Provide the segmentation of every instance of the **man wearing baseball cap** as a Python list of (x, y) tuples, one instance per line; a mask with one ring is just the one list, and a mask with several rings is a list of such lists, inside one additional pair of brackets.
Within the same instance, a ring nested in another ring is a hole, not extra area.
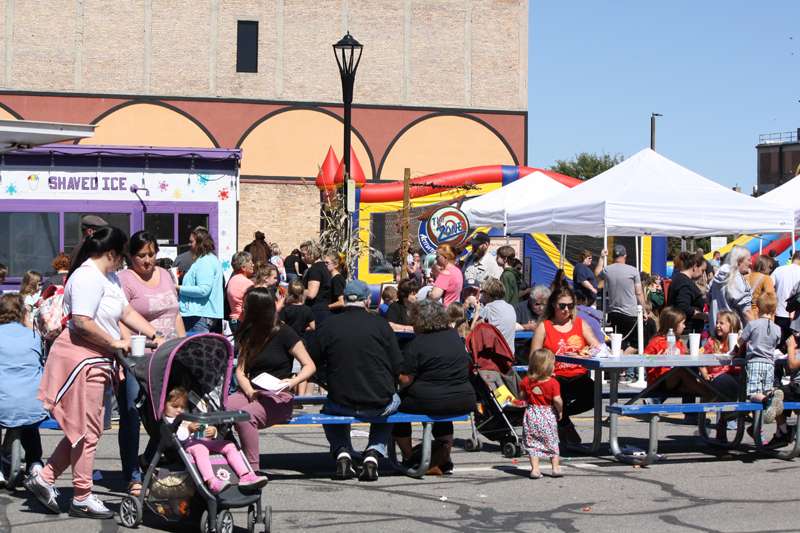
[[(604, 268), (600, 272), (600, 278), (605, 280), (605, 284), (607, 299), (607, 323), (614, 328), (615, 332), (623, 335), (622, 349), (634, 345), (638, 337), (636, 332), (637, 320), (637, 305), (644, 305), (644, 295), (641, 283), (640, 274), (636, 268), (626, 263), (627, 253), (625, 246), (616, 243), (613, 248), (613, 263), (605, 265), (607, 258), (607, 249), (601, 252), (600, 262), (604, 264)], [(629, 369), (628, 376), (631, 380), (635, 379), (635, 369)]]
[(487, 252), (490, 245), (490, 238), (485, 232), (476, 232), (472, 238), (471, 243), (472, 251), (465, 261), (462, 270), (464, 279), (474, 279), (479, 286), (489, 277), (500, 279), (502, 273), (502, 269), (497, 263), (495, 257)]
[(80, 220), (81, 238), (80, 240), (71, 251), (70, 263), (73, 263), (85, 239), (93, 234), (98, 229), (109, 225), (104, 219), (99, 216), (89, 214), (91, 215), (84, 215)]
[[(328, 396), (321, 412), (337, 415), (373, 417), (387, 416), (397, 411), (400, 401), (396, 391), (402, 356), (394, 333), (385, 319), (366, 311), (371, 294), (368, 286), (361, 280), (351, 280), (346, 283), (343, 295), (345, 303), (344, 312), (327, 318), (317, 333), (311, 347), (312, 356), (318, 367), (318, 376), (327, 381)], [(352, 463), (353, 450), (350, 436), (350, 425), (323, 425), (332, 456), (336, 459), (335, 479), (349, 479), (357, 475)], [(392, 424), (374, 423), (370, 426), (368, 445), (364, 455), (363, 468), (359, 476), (360, 481), (376, 481), (378, 477), (378, 459), (386, 456)]]

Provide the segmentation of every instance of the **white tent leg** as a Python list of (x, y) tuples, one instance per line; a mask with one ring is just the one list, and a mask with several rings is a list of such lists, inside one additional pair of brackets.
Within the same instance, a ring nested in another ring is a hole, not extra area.
[(635, 236), (634, 238), (635, 242), (636, 263), (636, 267), (638, 272), (641, 272), (640, 250), (639, 239), (639, 238)]
[[(603, 287), (602, 298), (601, 298), (603, 314), (603, 327), (605, 327), (607, 323), (606, 316), (607, 318), (607, 297), (606, 284), (604, 281)], [(604, 226), (603, 246), (606, 252), (605, 262), (605, 266), (608, 266), (608, 255), (610, 252), (609, 247), (607, 226)]]
[(796, 227), (794, 223), (793, 224), (792, 235), (791, 239), (792, 249), (792, 254), (793, 256), (796, 251), (796, 244), (795, 242), (796, 238), (795, 233)]
[(559, 269), (563, 269), (564, 267), (564, 257), (565, 239), (565, 235), (562, 234), (560, 237), (559, 258)]
[[(643, 324), (644, 320), (644, 311), (642, 305), (637, 305), (637, 354), (644, 354), (644, 328)], [(637, 381), (629, 385), (632, 387), (644, 389), (647, 385), (645, 378), (644, 368), (639, 366), (637, 376)]]

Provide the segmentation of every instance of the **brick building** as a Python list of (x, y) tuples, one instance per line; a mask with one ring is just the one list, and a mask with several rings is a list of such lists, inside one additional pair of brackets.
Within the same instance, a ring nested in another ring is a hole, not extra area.
[(319, 194), (312, 182), (330, 145), (341, 155), (342, 131), (341, 85), (331, 47), (348, 29), (365, 47), (356, 79), (352, 145), (369, 181), (399, 180), (405, 166), (416, 176), (452, 169), (491, 164), (526, 165), (528, 0), (116, 0), (44, 0), (40, 1), (2, 0), (0, 4), (0, 119), (45, 120), (97, 124), (95, 137), (85, 144), (171, 147), (238, 148), (242, 150), (238, 240), (241, 248), (259, 228), (286, 250), (317, 234)]
[(759, 136), (759, 143), (756, 147), (758, 160), (757, 181), (757, 193), (762, 194), (770, 191), (800, 174), (800, 127), (794, 132), (786, 132), (763, 134)]

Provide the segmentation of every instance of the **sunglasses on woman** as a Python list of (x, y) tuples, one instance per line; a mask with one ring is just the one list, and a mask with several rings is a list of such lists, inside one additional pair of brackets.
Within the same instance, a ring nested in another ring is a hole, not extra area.
[(563, 311), (569, 309), (569, 310), (573, 310), (575, 308), (575, 304), (573, 303), (558, 303), (558, 308)]

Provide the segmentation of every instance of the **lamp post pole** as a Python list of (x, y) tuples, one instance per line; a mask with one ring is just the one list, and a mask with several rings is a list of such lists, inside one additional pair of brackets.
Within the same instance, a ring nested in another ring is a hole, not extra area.
[(363, 46), (347, 32), (345, 36), (333, 45), (334, 52), (341, 77), (344, 114), (344, 132), (343, 147), (344, 169), (343, 197), (346, 213), (350, 212), (348, 202), (351, 163), (350, 158), (351, 134), (351, 114), (355, 76), (360, 60)]
[(655, 151), (656, 133), (656, 117), (660, 117), (664, 115), (657, 113), (651, 113), (650, 122), (650, 146), (651, 150)]

